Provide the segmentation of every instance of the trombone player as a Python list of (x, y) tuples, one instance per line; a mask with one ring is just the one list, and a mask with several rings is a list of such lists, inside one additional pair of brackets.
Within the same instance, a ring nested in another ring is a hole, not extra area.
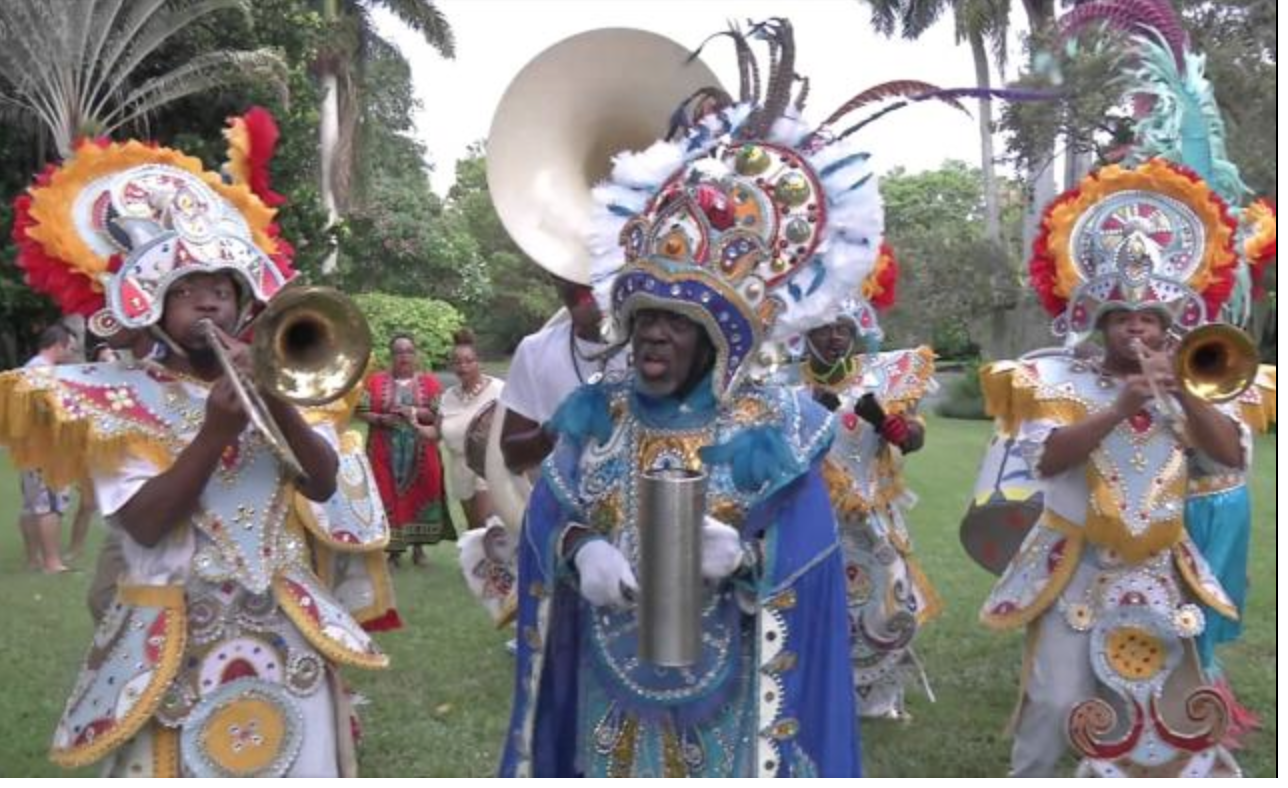
[[(335, 673), (339, 665), (380, 668), (388, 661), (346, 609), (326, 588), (310, 566), (311, 546), (326, 545), (344, 512), (312, 507), (337, 501), (338, 439), (327, 420), (311, 427), (292, 402), (270, 392), (259, 364), (251, 378), (248, 348), (232, 336), (242, 317), (281, 293), (293, 271), (269, 257), (272, 238), (262, 234), (265, 212), (243, 213), (249, 193), (222, 189), (198, 173), (173, 165), (174, 151), (117, 143), (103, 148), (87, 144), (62, 166), (57, 188), (44, 184), (32, 188), (33, 204), (50, 203), (46, 217), (79, 203), (58, 190), (71, 184), (86, 201), (113, 206), (107, 215), (131, 219), (76, 227), (89, 250), (99, 231), (130, 242), (119, 270), (103, 278), (107, 304), (89, 320), (96, 334), (149, 329), (166, 341), (159, 360), (0, 376), (0, 394), (8, 420), (0, 421), (0, 438), (21, 462), (35, 462), (60, 478), (91, 477), (105, 522), (120, 535), (124, 565), (115, 602), (106, 613), (54, 735), (50, 758), (68, 769), (102, 761), (105, 774), (127, 776), (342, 776), (356, 773), (347, 700)], [(369, 536), (349, 529), (348, 548)], [(256, 336), (273, 337), (273, 327), (259, 324)], [(68, 266), (86, 271), (87, 261), (73, 260)]]
[[(1198, 664), (1194, 641), (1206, 624), (1199, 602), (1220, 616), (1236, 618), (1234, 606), (1183, 528), (1189, 450), (1236, 469), (1245, 466), (1238, 420), (1191, 390), (1188, 359), (1203, 355), (1182, 346), (1180, 366), (1166, 342), (1169, 330), (1186, 335), (1203, 324), (1207, 305), (1220, 300), (1214, 274), (1225, 264), (1232, 240), (1222, 204), (1211, 198), (1209, 187), (1161, 159), (1134, 168), (1105, 167), (1048, 207), (1030, 268), (1039, 295), (1072, 346), (1099, 337), (1104, 357), (1067, 353), (992, 364), (980, 371), (987, 404), (1001, 431), (1015, 438), (1044, 495), (1044, 511), (983, 605), (981, 621), (991, 629), (1027, 628), (1021, 695), (1013, 722), (1012, 775), (1050, 776), (1070, 741), (1081, 757), (1079, 775), (1238, 775), (1238, 765), (1222, 743), (1227, 711)], [(1207, 705), (1212, 714), (1185, 713)], [(1159, 756), (1158, 741), (1170, 748)]]

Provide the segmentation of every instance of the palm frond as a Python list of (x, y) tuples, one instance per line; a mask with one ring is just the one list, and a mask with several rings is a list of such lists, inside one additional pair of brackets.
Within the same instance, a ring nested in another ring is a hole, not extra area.
[(94, 74), (98, 69), (103, 50), (110, 39), (119, 14), (124, 4), (124, 0), (106, 0), (102, 2), (94, 2), (92, 12), (86, 15), (90, 18), (89, 29), (92, 37), (86, 41), (82, 52), (83, 56), (78, 73), (79, 115), (88, 115), (93, 96), (91, 85), (94, 80)]
[(140, 64), (174, 35), (200, 18), (217, 11), (236, 8), (249, 13), (248, 0), (194, 0), (184, 3), (170, 3), (151, 17), (138, 29), (131, 42), (111, 67), (100, 72), (99, 78), (91, 89), (91, 101), (89, 115), (93, 115), (124, 87)]
[(452, 59), (455, 55), (455, 44), (454, 33), (444, 14), (430, 0), (379, 0), (378, 4), (384, 7), (410, 28), (421, 35), (425, 41), (445, 58)]
[(963, 0), (865, 0), (871, 11), (871, 23), (878, 33), (891, 38), (897, 30), (902, 37), (910, 40), (918, 38), (934, 25), (946, 10), (955, 9)]
[(906, 39), (912, 40), (918, 38), (937, 22), (944, 12), (956, 4), (950, 0), (905, 0), (902, 17), (900, 21), (901, 35)]
[[(92, 84), (103, 80), (101, 75), (114, 73), (116, 64), (119, 60), (133, 44), (138, 33), (153, 15), (165, 4), (168, 0), (132, 0), (128, 4), (129, 14), (121, 20), (116, 27), (105, 32), (105, 40), (102, 45), (101, 54), (95, 61), (93, 74), (100, 75), (90, 79), (87, 83)], [(91, 95), (96, 95), (99, 91), (90, 87), (87, 92)]]
[(1004, 71), (1007, 60), (1007, 38), (1009, 34), (1009, 16), (1010, 4), (1005, 0), (961, 0), (955, 4), (955, 23), (958, 42), (969, 39), (972, 34), (977, 34), (989, 43), (991, 54), (1000, 72)]
[(0, 30), (10, 33), (0, 50), (0, 106), (38, 119), (63, 155), (69, 155), (75, 138), (84, 133), (107, 133), (127, 123), (136, 122), (161, 105), (197, 91), (253, 76), (266, 78), (286, 97), (286, 68), (279, 57), (270, 51), (208, 53), (130, 90), (133, 76), (146, 60), (178, 32), (205, 15), (228, 8), (250, 9), (248, 0), (5, 0), (0, 3)]
[(205, 53), (164, 74), (149, 80), (124, 97), (118, 106), (103, 118), (104, 132), (109, 133), (177, 99), (212, 88), (223, 87), (250, 79), (268, 82), (284, 95), (287, 90), (287, 65), (277, 53), (268, 48), (251, 51), (235, 51), (223, 50)]
[(70, 4), (18, 2), (0, 4), (0, 24), (9, 34), (6, 42), (12, 46), (0, 47), (0, 82), (8, 84), (6, 92), (11, 100), (25, 104), (47, 127), (62, 153), (69, 152), (75, 121), (72, 115), (72, 95), (65, 73), (65, 40), (58, 31), (65, 28), (64, 15), (79, 10)]
[(865, 4), (869, 6), (872, 26), (879, 34), (888, 37), (893, 36), (899, 17), (901, 3), (897, 0), (866, 0)]

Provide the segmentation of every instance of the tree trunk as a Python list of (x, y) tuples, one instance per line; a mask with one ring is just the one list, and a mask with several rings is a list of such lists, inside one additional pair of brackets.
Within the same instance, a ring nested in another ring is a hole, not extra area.
[[(1022, 251), (1026, 258), (1030, 254), (1045, 207), (1055, 198), (1057, 186), (1054, 149), (1056, 144), (1054, 138), (1039, 170), (1026, 173), (1026, 202), (1023, 225)], [(1031, 35), (1038, 35), (1054, 21), (1054, 0), (1023, 0)], [(1032, 336), (1022, 330), (1029, 319), (1017, 320), (1017, 327), (1021, 329), (1021, 335), (1015, 337), (1016, 350), (1025, 351), (1049, 344), (1050, 337)]]
[[(985, 237), (1000, 248), (1001, 242), (1000, 203), (994, 162), (992, 102), (988, 97), (982, 97), (979, 101), (979, 119), (981, 154), (981, 169), (983, 178), (985, 207)], [(969, 36), (971, 50), (974, 61), (976, 85), (984, 90), (991, 87), (988, 58), (983, 36), (974, 30)]]
[[(1000, 201), (994, 162), (992, 104), (988, 97), (980, 97), (979, 102), (980, 164), (983, 182), (985, 209), (985, 240), (991, 249), (992, 269), (989, 278), (991, 292), (987, 331), (983, 352), (989, 358), (1000, 358), (1008, 354), (1007, 342), (1009, 315), (1015, 305), (1014, 278), (1001, 236)], [(983, 36), (978, 30), (971, 30), (967, 34), (974, 62), (976, 85), (987, 90), (991, 85), (987, 50)]]
[(333, 223), (338, 217), (337, 203), (334, 192), (334, 174), (335, 154), (339, 139), (339, 110), (338, 77), (333, 71), (321, 74), (322, 98), (319, 122), (321, 195), (329, 223)]
[[(319, 117), (319, 157), (320, 193), (327, 216), (327, 229), (334, 225), (339, 217), (334, 188), (336, 150), (339, 139), (339, 97), (337, 65), (333, 56), (324, 56), (320, 77), (322, 96)], [(338, 0), (323, 0), (323, 18), (329, 24), (333, 24), (339, 15)], [(330, 274), (335, 271), (337, 251), (333, 242), (329, 251), (321, 266), (322, 274)]]
[(1071, 141), (1067, 150), (1065, 161), (1065, 170), (1064, 189), (1068, 190), (1074, 188), (1092, 170), (1093, 158), (1089, 152), (1076, 152)]

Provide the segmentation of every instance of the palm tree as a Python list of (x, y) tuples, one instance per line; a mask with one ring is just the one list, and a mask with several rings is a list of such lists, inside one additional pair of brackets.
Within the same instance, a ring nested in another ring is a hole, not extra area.
[[(1000, 71), (1005, 67), (1009, 12), (1009, 0), (869, 0), (874, 27), (885, 36), (893, 35), (897, 26), (904, 39), (917, 39), (949, 9), (953, 12), (956, 42), (968, 41), (972, 53), (977, 88), (991, 89), (989, 51), (991, 47)], [(1007, 313), (1016, 306), (1019, 296), (1017, 277), (1008, 259), (1002, 239), (1000, 195), (996, 173), (993, 140), (993, 106), (988, 94), (982, 92), (979, 101), (980, 164), (985, 197), (985, 240), (992, 248), (993, 269), (989, 278), (993, 306), (989, 316), (989, 349), (996, 354), (1002, 351), (1008, 331)]]
[(250, 78), (267, 80), (284, 93), (286, 89), (286, 66), (279, 56), (267, 49), (249, 51), (219, 50), (202, 53), (168, 71), (141, 80), (150, 56), (184, 29), (206, 15), (225, 9), (249, 10), (249, 0), (5, 0), (0, 5), (0, 119), (31, 123), (48, 134), (62, 157), (70, 156), (77, 137), (108, 135), (128, 125), (140, 123), (159, 108), (182, 97)]
[[(953, 12), (957, 42), (967, 41), (971, 47), (978, 88), (990, 87), (989, 49), (997, 61), (1000, 70), (1004, 69), (1011, 3), (1007, 0), (863, 0), (871, 7), (873, 26), (887, 37), (898, 29), (903, 38), (916, 39), (949, 10)], [(1010, 356), (1027, 317), (1020, 315), (1018, 320), (1008, 318), (1017, 306), (1026, 305), (1019, 297), (1018, 277), (1007, 262), (1001, 241), (999, 189), (995, 171), (992, 134), (993, 120), (991, 101), (986, 97), (980, 97), (981, 170), (984, 182), (986, 215), (985, 222), (986, 239), (995, 246), (998, 265), (993, 276), (994, 307), (990, 316), (988, 348), (995, 357)], [(1029, 196), (1026, 200), (1022, 248), (1030, 249), (1043, 208), (1054, 198), (1056, 185), (1051, 155), (1040, 171), (1027, 173)], [(1035, 34), (1049, 28), (1054, 22), (1054, 0), (1022, 0), (1030, 31)]]
[[(331, 28), (330, 45), (320, 52), (315, 65), (322, 91), (319, 121), (320, 191), (329, 222), (335, 223), (347, 207), (353, 175), (356, 131), (361, 112), (360, 89), (363, 70), (363, 54), (379, 46), (393, 47), (376, 32), (371, 16), (373, 7), (382, 7), (424, 38), (427, 43), (444, 57), (454, 58), (455, 43), (453, 32), (445, 17), (431, 0), (322, 0), (323, 17)], [(334, 271), (336, 256), (334, 250), (323, 264), (323, 272)]]
[[(1000, 71), (1005, 66), (1009, 13), (1009, 0), (867, 0), (872, 12), (873, 25), (881, 35), (892, 36), (897, 28), (905, 39), (918, 39), (950, 8), (954, 14), (956, 42), (968, 41), (972, 52), (977, 88), (991, 89), (988, 48), (992, 48)], [(1001, 249), (1000, 204), (994, 159), (992, 101), (985, 93), (979, 98), (980, 160), (985, 192), (985, 237)]]

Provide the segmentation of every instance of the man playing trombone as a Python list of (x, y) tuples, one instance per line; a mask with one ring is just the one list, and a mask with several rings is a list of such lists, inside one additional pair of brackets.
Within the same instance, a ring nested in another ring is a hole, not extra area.
[[(120, 536), (124, 569), (54, 736), (51, 759), (74, 769), (106, 758), (105, 772), (123, 776), (336, 776), (355, 773), (347, 700), (334, 671), (339, 664), (382, 668), (388, 660), (313, 572), (313, 548), (380, 549), (387, 538), (378, 502), (360, 501), (353, 489), (363, 478), (348, 448), (342, 453), (329, 421), (311, 427), (295, 406), (250, 377), (247, 348), (233, 336), (249, 312), (277, 296), (294, 272), (270, 256), (277, 247), (267, 228), (272, 215), (246, 189), (225, 187), (170, 150), (131, 143), (84, 144), (53, 179), (33, 187), (31, 201), (44, 209), (42, 221), (78, 233), (87, 257), (65, 262), (73, 276), (93, 269), (88, 252), (114, 245), (126, 249), (117, 268), (102, 279), (107, 304), (88, 321), (98, 335), (149, 329), (166, 341), (162, 358), (0, 375), (0, 440), (11, 446), (18, 462), (38, 464), (59, 480), (91, 476), (103, 518)], [(83, 223), (58, 213), (83, 202), (106, 207)], [(259, 323), (256, 331), (271, 335), (275, 328)]]
[(1240, 422), (1184, 386), (1167, 335), (1195, 330), (1219, 292), (1209, 289), (1229, 259), (1231, 236), (1222, 205), (1201, 182), (1162, 160), (1153, 160), (1135, 169), (1107, 166), (1053, 203), (1046, 213), (1031, 270), (1044, 302), (1074, 345), (1100, 336), (1104, 357), (1079, 353), (1036, 356), (1016, 362), (998, 362), (980, 371), (987, 404), (1003, 432), (1014, 436), (1045, 497), (1043, 512), (980, 611), (984, 625), (997, 629), (1028, 628), (1020, 698), (1015, 719), (1012, 773), (1022, 776), (1050, 775), (1070, 741), (1082, 758), (1078, 773), (1099, 776), (1238, 774), (1238, 766), (1221, 743), (1228, 711), (1199, 668), (1193, 641), (1206, 625), (1198, 601), (1222, 616), (1235, 617), (1234, 607), (1183, 528), (1188, 452), (1198, 451), (1231, 468), (1244, 466)]

